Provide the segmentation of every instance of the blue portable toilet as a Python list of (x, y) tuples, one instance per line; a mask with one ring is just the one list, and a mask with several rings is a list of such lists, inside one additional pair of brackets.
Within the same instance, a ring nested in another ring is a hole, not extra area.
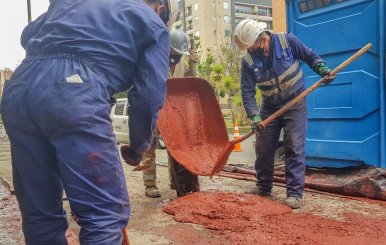
[[(363, 165), (370, 165), (380, 167), (386, 167), (385, 157), (386, 151), (385, 86), (385, 0), (287, 0), (287, 30), (293, 33), (308, 46), (312, 48), (321, 55), (329, 67), (333, 68), (337, 66), (369, 42), (373, 44), (372, 49), (351, 64), (338, 74), (336, 80), (330, 85), (320, 87), (307, 97), (308, 113), (308, 124), (306, 148), (308, 166), (317, 167), (332, 167), (337, 168)], [(307, 88), (320, 78), (307, 65), (303, 65)]]

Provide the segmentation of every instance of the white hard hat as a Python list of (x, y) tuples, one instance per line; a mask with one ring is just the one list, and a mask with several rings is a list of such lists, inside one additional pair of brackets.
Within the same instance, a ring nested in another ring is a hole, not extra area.
[(182, 55), (189, 55), (188, 46), (189, 48), (189, 38), (182, 30), (178, 29), (172, 29), (174, 30), (170, 31), (170, 47), (178, 53)]
[(248, 49), (250, 47), (254, 44), (260, 35), (260, 34), (264, 32), (267, 27), (267, 24), (263, 22), (258, 22), (252, 19), (244, 19), (236, 26), (235, 31), (235, 42), (239, 49), (242, 50)]

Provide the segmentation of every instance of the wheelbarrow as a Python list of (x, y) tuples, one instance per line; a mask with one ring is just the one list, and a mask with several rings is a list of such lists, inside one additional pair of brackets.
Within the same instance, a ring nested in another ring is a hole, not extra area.
[[(203, 176), (212, 176), (220, 171), (226, 163), (235, 145), (245, 140), (255, 133), (251, 131), (238, 139), (229, 141), (227, 130), (222, 115), (218, 102), (212, 87), (206, 80), (194, 77), (188, 77), (186, 78), (172, 78), (167, 81), (167, 94), (164, 106), (160, 113), (158, 124), (161, 133), (168, 150), (174, 159), (181, 165), (194, 175)], [(286, 105), (274, 113), (262, 122), (266, 126), (304, 98), (323, 83), (329, 76), (325, 76)], [(372, 44), (368, 44), (361, 49), (333, 70), (330, 75), (334, 75), (340, 71), (371, 48)]]

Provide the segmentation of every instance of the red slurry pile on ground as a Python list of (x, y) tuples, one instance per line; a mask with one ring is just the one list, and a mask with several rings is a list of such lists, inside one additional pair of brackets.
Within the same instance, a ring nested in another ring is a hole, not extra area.
[(174, 215), (176, 221), (181, 222), (193, 223), (202, 225), (206, 228), (211, 229), (225, 236), (230, 244), (327, 244), (385, 244), (386, 218), (378, 219), (370, 219), (359, 215), (351, 214), (346, 214), (346, 221), (338, 221), (324, 218), (309, 214), (302, 214), (292, 213), (288, 207), (263, 197), (247, 194), (243, 194), (216, 192), (198, 192), (174, 200), (164, 207), (164, 211), (169, 214)]

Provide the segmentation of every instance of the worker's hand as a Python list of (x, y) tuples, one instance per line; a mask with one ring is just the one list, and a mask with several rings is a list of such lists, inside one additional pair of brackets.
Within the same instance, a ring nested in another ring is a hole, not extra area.
[(330, 77), (331, 71), (328, 67), (324, 62), (319, 62), (321, 63), (317, 63), (314, 68), (314, 71), (322, 77), (327, 76), (329, 77), (323, 82), (326, 84), (330, 84), (336, 77), (336, 75), (331, 75)]
[(123, 145), (120, 149), (123, 160), (124, 159), (126, 163), (132, 166), (137, 166), (141, 162), (143, 158), (143, 154), (138, 153), (133, 150), (128, 146), (127, 145)]
[(261, 119), (259, 115), (255, 115), (250, 118), (252, 122), (251, 125), (251, 129), (257, 134), (259, 134), (263, 132), (265, 128), (264, 124), (263, 124)]

